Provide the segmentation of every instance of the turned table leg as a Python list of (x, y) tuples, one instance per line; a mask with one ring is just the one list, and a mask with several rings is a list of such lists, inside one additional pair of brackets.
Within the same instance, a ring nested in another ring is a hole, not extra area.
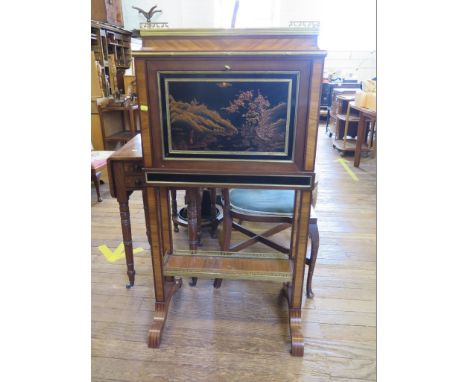
[(129, 284), (126, 285), (127, 288), (131, 288), (134, 284), (135, 276), (132, 238), (131, 229), (130, 214), (128, 202), (130, 194), (126, 193), (126, 199), (118, 198), (122, 231), (125, 253), (127, 268), (127, 273), (129, 280)]

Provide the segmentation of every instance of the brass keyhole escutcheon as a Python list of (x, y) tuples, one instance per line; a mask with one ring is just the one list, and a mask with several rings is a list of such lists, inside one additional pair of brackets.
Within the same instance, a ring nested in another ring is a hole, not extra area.
[(231, 67), (228, 65), (224, 65), (224, 69), (227, 71), (231, 70)]

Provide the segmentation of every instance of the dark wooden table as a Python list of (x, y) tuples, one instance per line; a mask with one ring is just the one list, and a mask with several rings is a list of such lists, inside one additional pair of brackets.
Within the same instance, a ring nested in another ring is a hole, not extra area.
[[(131, 229), (130, 213), (128, 204), (129, 198), (133, 191), (138, 190), (145, 192), (144, 185), (143, 161), (141, 145), (141, 136), (138, 134), (108, 158), (108, 169), (110, 193), (112, 197), (116, 198), (119, 204), (121, 224), (127, 267), (127, 273), (129, 280), (128, 289), (134, 285), (135, 275), (133, 255), (133, 247)], [(145, 214), (147, 214), (146, 204), (145, 207)]]
[[(113, 153), (108, 159), (108, 163), (109, 185), (111, 196), (117, 199), (119, 204), (122, 232), (127, 268), (127, 273), (129, 280), (128, 289), (134, 285), (135, 275), (131, 227), (130, 212), (128, 203), (130, 195), (136, 190), (141, 190), (145, 195), (146, 191), (143, 169), (143, 161), (141, 139), (141, 135), (138, 134), (118, 150)], [(191, 188), (186, 190), (188, 236), (190, 250), (196, 251), (199, 243), (201, 224), (198, 223), (201, 219), (201, 189), (197, 188)], [(175, 189), (172, 189), (173, 209), (173, 220), (178, 218), (174, 216), (174, 209), (177, 214), (177, 207), (175, 199)], [(145, 221), (148, 222), (148, 210), (144, 201)], [(215, 222), (211, 224), (216, 228), (218, 222), (215, 215)], [(194, 286), (197, 280), (192, 280)], [(177, 220), (178, 224), (182, 224), (180, 220)]]
[(372, 123), (376, 123), (377, 115), (376, 111), (362, 107), (356, 106), (354, 102), (350, 102), (350, 108), (356, 110), (359, 114), (359, 118), (356, 145), (354, 157), (354, 166), (359, 168), (360, 163), (362, 147), (365, 139), (366, 121), (370, 121)]

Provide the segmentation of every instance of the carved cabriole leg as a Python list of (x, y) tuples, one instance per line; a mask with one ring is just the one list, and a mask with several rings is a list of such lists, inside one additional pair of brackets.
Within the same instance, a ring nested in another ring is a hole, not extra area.
[(170, 189), (171, 197), (171, 203), (172, 217), (174, 228), (174, 232), (179, 232), (179, 230), (177, 222), (178, 215), (177, 206), (177, 198), (176, 200), (177, 194), (177, 190), (175, 189)]
[(301, 325), (302, 294), (305, 263), (307, 247), (311, 199), (312, 195), (311, 190), (296, 190), (294, 213), (294, 220), (296, 223), (293, 232), (291, 245), (293, 262), (294, 262), (292, 282), (290, 286), (289, 311), (289, 318), (291, 341), (291, 354), (294, 356), (303, 356), (304, 352), (304, 343)]
[(126, 285), (127, 288), (131, 288), (134, 285), (135, 277), (132, 236), (131, 232), (130, 213), (128, 203), (129, 197), (131, 193), (126, 193), (125, 198), (120, 197), (118, 198), (122, 231), (125, 253), (127, 268), (127, 273), (129, 280), (129, 284)]
[(313, 223), (309, 225), (309, 234), (311, 238), (311, 253), (309, 263), (308, 273), (307, 280), (307, 297), (312, 299), (313, 295), (312, 287), (311, 285), (318, 253), (319, 245), (319, 232), (317, 223)]
[[(151, 254), (155, 294), (155, 313), (153, 322), (149, 333), (148, 346), (154, 348), (160, 346), (161, 337), (168, 311), (171, 298), (173, 294), (181, 285), (181, 280), (174, 280), (174, 278), (165, 278), (163, 272), (163, 259), (164, 253), (163, 232), (170, 229), (170, 225), (169, 214), (162, 213), (161, 203), (161, 196), (158, 188), (148, 186), (146, 194), (148, 209), (149, 224), (151, 240)], [(163, 195), (162, 204), (167, 204), (167, 196), (165, 203)]]
[(146, 233), (147, 238), (150, 245), (151, 245), (151, 238), (149, 224), (149, 217), (148, 212), (147, 199), (146, 188), (143, 188), (142, 191), (143, 201), (143, 205), (145, 217)]

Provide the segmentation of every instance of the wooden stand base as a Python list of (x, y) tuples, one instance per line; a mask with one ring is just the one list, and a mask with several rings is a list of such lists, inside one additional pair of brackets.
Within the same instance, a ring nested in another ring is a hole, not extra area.
[(155, 302), (155, 312), (152, 325), (149, 331), (148, 344), (148, 348), (159, 348), (161, 340), (161, 338), (170, 304), (173, 295), (182, 285), (182, 279), (176, 279), (172, 278), (165, 281), (165, 302)]
[(282, 288), (281, 293), (288, 301), (289, 311), (289, 321), (291, 344), (291, 356), (303, 357), (304, 353), (304, 337), (302, 333), (302, 329), (301, 308), (291, 308), (291, 289), (289, 283), (285, 283)]

